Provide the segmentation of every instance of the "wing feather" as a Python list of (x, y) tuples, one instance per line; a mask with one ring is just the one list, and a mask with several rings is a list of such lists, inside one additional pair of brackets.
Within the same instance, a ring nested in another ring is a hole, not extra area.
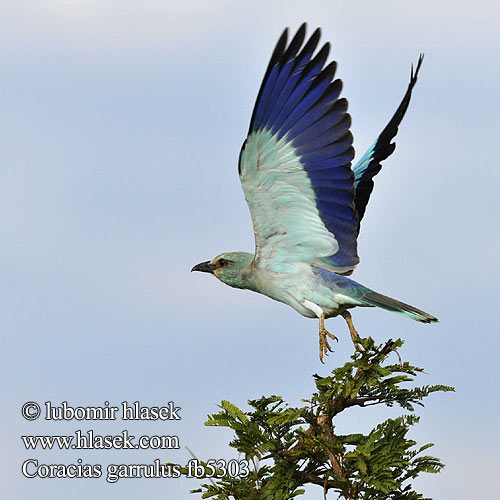
[(303, 47), (305, 32), (305, 24), (299, 28), (289, 45), (287, 29), (281, 36), (274, 51), (262, 82), (252, 116), (249, 132), (240, 152), (239, 171), (243, 189), (251, 212), (256, 242), (255, 265), (275, 271), (293, 271), (296, 263), (308, 263), (339, 272), (351, 271), (358, 262), (356, 240), (357, 217), (354, 205), (354, 179), (351, 164), (354, 153), (346, 100), (339, 98), (342, 87), (341, 79), (334, 80), (337, 65), (334, 61), (325, 66), (330, 48), (328, 42), (314, 55), (319, 42), (320, 30), (316, 30)]
[(359, 221), (362, 219), (374, 185), (373, 177), (379, 173), (382, 167), (381, 162), (391, 155), (395, 149), (396, 145), (392, 141), (398, 132), (398, 128), (406, 112), (410, 102), (413, 88), (416, 83), (419, 70), (423, 61), (423, 54), (421, 54), (414, 72), (412, 65), (410, 80), (407, 90), (401, 102), (396, 111), (386, 126), (377, 139), (356, 164), (353, 168), (355, 176), (355, 186), (356, 192), (355, 203)]

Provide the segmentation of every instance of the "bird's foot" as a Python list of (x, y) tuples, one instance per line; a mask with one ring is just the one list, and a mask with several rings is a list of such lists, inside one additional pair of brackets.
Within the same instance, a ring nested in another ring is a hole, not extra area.
[(334, 340), (338, 341), (337, 337), (326, 330), (323, 326), (319, 331), (319, 336), (320, 362), (324, 363), (323, 359), (324, 355), (328, 355), (328, 353), (333, 351), (328, 341), (327, 336)]
[(344, 311), (342, 314), (343, 318), (346, 320), (350, 333), (352, 341), (356, 350), (359, 351), (363, 351), (363, 349), (360, 345), (359, 343), (360, 337), (358, 333), (354, 327), (351, 314), (347, 311)]

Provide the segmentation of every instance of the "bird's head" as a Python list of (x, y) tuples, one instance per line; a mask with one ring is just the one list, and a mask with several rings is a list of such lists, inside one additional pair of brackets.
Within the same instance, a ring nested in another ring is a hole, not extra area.
[(245, 252), (229, 252), (218, 255), (210, 261), (203, 262), (194, 266), (190, 271), (198, 271), (210, 273), (217, 277), (222, 282), (232, 287), (241, 288), (252, 288), (250, 279), (251, 271), (251, 267), (254, 257), (253, 255)]

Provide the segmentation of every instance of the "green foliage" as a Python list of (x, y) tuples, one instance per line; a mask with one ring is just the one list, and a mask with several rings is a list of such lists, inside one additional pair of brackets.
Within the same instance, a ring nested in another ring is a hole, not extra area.
[(438, 385), (408, 388), (401, 385), (413, 381), (415, 376), (424, 370), (406, 363), (386, 364), (387, 357), (404, 344), (400, 339), (376, 346), (371, 338), (359, 340), (361, 346), (344, 366), (334, 369), (329, 377), (315, 376), (316, 391), (303, 407), (291, 408), (278, 396), (263, 397), (248, 402), (252, 410), (244, 412), (228, 401), (222, 401), (219, 412), (209, 416), (206, 425), (228, 427), (235, 432), (234, 438), (230, 443), (249, 464), (249, 475), (232, 477), (228, 474), (211, 480), (192, 493), (202, 493), (202, 498), (249, 500), (282, 500), (295, 498), (303, 493), (302, 485), (315, 484), (322, 487), (324, 499), (331, 490), (344, 499), (397, 500), (424, 499), (412, 487), (410, 481), (422, 472), (437, 473), (444, 467), (439, 459), (421, 454), (433, 444), (418, 447), (416, 442), (407, 437), (410, 427), (418, 422), (419, 418), (411, 413), (384, 421), (367, 434), (338, 434), (334, 425), (335, 416), (353, 407), (366, 407), (374, 405), (398, 406), (413, 413), (415, 405), (423, 406), (422, 400), (431, 393), (439, 391), (453, 391), (451, 387)]

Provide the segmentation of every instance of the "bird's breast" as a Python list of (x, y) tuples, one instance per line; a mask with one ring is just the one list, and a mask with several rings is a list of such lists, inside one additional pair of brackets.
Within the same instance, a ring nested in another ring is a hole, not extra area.
[(292, 268), (292, 272), (275, 272), (263, 269), (255, 268), (255, 273), (254, 277), (256, 285), (256, 291), (278, 301), (286, 304), (292, 307), (303, 316), (312, 318), (316, 316), (312, 311), (302, 304), (306, 298), (316, 286), (316, 279), (309, 266), (305, 264), (297, 264)]

